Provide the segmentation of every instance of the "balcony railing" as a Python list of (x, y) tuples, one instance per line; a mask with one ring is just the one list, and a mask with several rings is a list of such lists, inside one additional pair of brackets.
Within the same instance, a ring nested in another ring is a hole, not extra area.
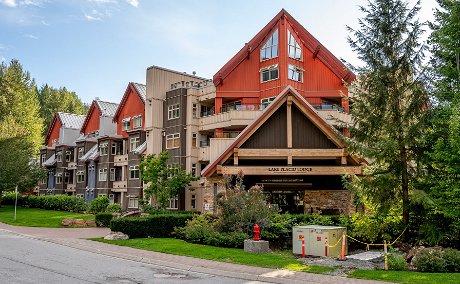
[(337, 109), (332, 109), (334, 110), (319, 110), (318, 113), (321, 116), (328, 122), (332, 125), (350, 124), (352, 121), (351, 115), (348, 113), (341, 111)]
[[(200, 118), (200, 131), (207, 130), (211, 130), (217, 128), (223, 128), (231, 126), (246, 126), (252, 122), (261, 112), (259, 107), (250, 108), (241, 106), (241, 108), (233, 109), (221, 113), (210, 116)], [(259, 106), (257, 105), (251, 105), (254, 106)]]
[(128, 164), (128, 154), (123, 154), (125, 155), (115, 155), (114, 158), (114, 166), (123, 166)]
[(222, 153), (223, 150), (235, 140), (235, 138), (211, 138), (209, 147), (202, 147), (199, 149), (199, 153), (198, 158), (200, 161), (211, 161), (215, 159), (218, 155)]

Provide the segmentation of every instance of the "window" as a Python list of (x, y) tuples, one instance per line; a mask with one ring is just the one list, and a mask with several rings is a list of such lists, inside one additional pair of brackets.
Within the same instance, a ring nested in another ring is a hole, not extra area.
[(294, 59), (301, 60), (302, 55), (301, 52), (302, 51), (301, 47), (295, 39), (294, 37), (288, 29), (288, 55), (289, 57)]
[(179, 118), (180, 114), (179, 104), (174, 104), (176, 105), (172, 105), (168, 106), (168, 120), (170, 120), (174, 119)]
[(171, 165), (167, 165), (168, 170), (168, 174), (167, 175), (169, 179), (171, 178), (179, 172), (179, 165), (177, 164), (173, 164)]
[(84, 153), (84, 147), (79, 147), (78, 150), (78, 157), (79, 159), (83, 157)]
[(105, 169), (99, 169), (99, 181), (107, 181), (107, 168), (103, 168)]
[(131, 119), (129, 116), (128, 118), (124, 118), (122, 121), (122, 130), (129, 130), (130, 128), (130, 123)]
[(224, 131), (223, 133), (223, 137), (221, 138), (236, 138), (240, 133), (241, 132), (235, 131)]
[(46, 184), (47, 182), (47, 178), (43, 178), (40, 180), (40, 184)]
[(58, 162), (62, 162), (62, 151), (60, 151), (56, 153), (56, 158)]
[(140, 142), (140, 137), (132, 137), (134, 138), (130, 138), (130, 151), (133, 152), (138, 146), (139, 148)]
[(167, 209), (178, 209), (178, 197), (176, 194), (176, 196), (169, 198), (169, 203)]
[(117, 144), (114, 142), (112, 142), (111, 147), (111, 155), (116, 155), (117, 151)]
[(192, 194), (191, 197), (191, 207), (192, 209), (196, 209), (196, 195)]
[(276, 97), (275, 96), (273, 97), (265, 98), (261, 100), (261, 108), (262, 110), (266, 108)]
[(70, 180), (70, 174), (69, 172), (65, 172), (64, 175), (64, 183), (68, 184), (71, 183)]
[(197, 147), (197, 133), (192, 133), (192, 147)]
[(133, 119), (133, 127), (136, 128), (141, 128), (142, 126), (142, 115), (137, 115), (139, 116), (135, 116)]
[(198, 118), (198, 104), (194, 103), (193, 102), (192, 109), (192, 117), (194, 118)]
[(136, 196), (136, 198), (130, 197), (128, 200), (128, 208), (139, 208), (139, 200)]
[(66, 151), (66, 162), (70, 162), (71, 160), (71, 151)]
[(101, 143), (99, 146), (100, 154), (101, 156), (108, 155), (108, 142), (104, 142), (106, 143)]
[(278, 79), (278, 65), (276, 64), (261, 69), (260, 74), (261, 72), (261, 82), (266, 82), (272, 80)]
[(56, 184), (62, 184), (63, 179), (62, 178), (62, 173), (57, 173), (55, 179), (56, 177)]
[(85, 175), (84, 171), (78, 171), (76, 175), (77, 177), (77, 183), (81, 183), (85, 181)]
[(110, 181), (115, 181), (115, 168), (110, 168)]
[(294, 65), (290, 64), (288, 66), (288, 79), (294, 80), (295, 81), (302, 82), (302, 75), (303, 69), (300, 68)]
[(192, 176), (196, 176), (197, 170), (197, 164), (195, 163), (193, 163), (191, 169), (191, 174)]
[(140, 175), (139, 168), (138, 164), (137, 166), (130, 166), (129, 168), (130, 174), (130, 178), (131, 180), (138, 179), (139, 179)]
[(41, 157), (41, 164), (43, 165), (46, 161), (46, 154), (42, 154)]
[(109, 198), (110, 204), (114, 203), (115, 195), (113, 194), (109, 194)]
[(271, 36), (263, 46), (262, 45), (260, 57), (261, 61), (277, 57), (278, 55), (278, 30), (275, 30)]
[(174, 133), (176, 134), (172, 134), (166, 135), (166, 149), (171, 149), (180, 147), (180, 134), (178, 133)]

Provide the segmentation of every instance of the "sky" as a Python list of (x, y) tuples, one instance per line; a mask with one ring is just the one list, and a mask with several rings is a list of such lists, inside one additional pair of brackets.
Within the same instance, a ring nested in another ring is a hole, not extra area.
[[(342, 58), (355, 65), (360, 63), (346, 41), (348, 34), (346, 27), (358, 28), (358, 18), (363, 16), (359, 10), (359, 6), (366, 6), (367, 0), (286, 0), (282, 1), (238, 0), (215, 1), (207, 0), (0, 0), (0, 61), (9, 62), (16, 58), (36, 81), (38, 87), (46, 83), (54, 87), (64, 87), (75, 92), (86, 103), (90, 103), (96, 96), (105, 101), (120, 102), (129, 82), (145, 83), (146, 69), (153, 65), (188, 73), (195, 71), (197, 76), (210, 78), (284, 7), (288, 12), (338, 58)], [(435, 0), (421, 0), (421, 10), (419, 17), (421, 21), (433, 20), (433, 10), (436, 5)], [(412, 5), (416, 0), (408, 0)]]

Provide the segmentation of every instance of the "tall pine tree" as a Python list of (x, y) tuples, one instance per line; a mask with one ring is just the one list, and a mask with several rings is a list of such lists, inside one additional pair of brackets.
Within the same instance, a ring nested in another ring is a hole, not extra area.
[(350, 99), (351, 111), (353, 122), (350, 128), (350, 137), (349, 141), (351, 149), (360, 155), (367, 158), (370, 163), (366, 168), (364, 177), (354, 179), (350, 186), (362, 191), (365, 195), (378, 209), (386, 211), (396, 204), (402, 204), (402, 214), (404, 223), (409, 223), (410, 201), (409, 193), (417, 173), (415, 151), (423, 126), (423, 118), (425, 106), (428, 101), (420, 71), (425, 47), (420, 42), (420, 37), (423, 32), (423, 26), (416, 18), (420, 8), (420, 2), (410, 9), (403, 0), (376, 0), (368, 2), (367, 7), (359, 7), (365, 15), (359, 21), (359, 29), (347, 28), (351, 34), (347, 40), (362, 62), (362, 66), (353, 68), (359, 76), (355, 84), (353, 94)]

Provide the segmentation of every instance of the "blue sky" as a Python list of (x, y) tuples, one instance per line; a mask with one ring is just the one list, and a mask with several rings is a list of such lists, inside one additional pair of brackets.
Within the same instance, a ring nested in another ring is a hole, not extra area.
[[(8, 62), (14, 58), (18, 59), (36, 80), (38, 86), (47, 83), (55, 87), (64, 86), (73, 91), (87, 104), (96, 97), (119, 103), (129, 81), (145, 83), (146, 68), (155, 65), (189, 73), (196, 71), (198, 76), (210, 78), (247, 42), (283, 8), (294, 17), (335, 55), (355, 64), (359, 63), (346, 41), (347, 36), (346, 25), (357, 28), (358, 19), (361, 15), (357, 6), (366, 4), (366, 0), (320, 0), (250, 1), (230, 0), (224, 1), (190, 0), (0, 0), (0, 60)], [(436, 0), (422, 0), (421, 20), (433, 20), (432, 11)]]

